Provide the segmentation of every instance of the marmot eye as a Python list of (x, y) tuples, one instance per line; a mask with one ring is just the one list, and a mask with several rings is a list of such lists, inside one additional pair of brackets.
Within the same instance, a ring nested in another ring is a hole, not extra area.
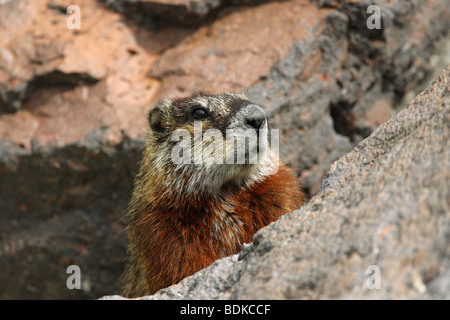
[(202, 120), (208, 117), (208, 110), (202, 107), (196, 107), (196, 108), (192, 110), (192, 117), (196, 120)]

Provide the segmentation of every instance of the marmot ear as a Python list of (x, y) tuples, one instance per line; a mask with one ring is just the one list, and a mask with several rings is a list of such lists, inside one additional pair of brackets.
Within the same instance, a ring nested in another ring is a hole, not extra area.
[(163, 133), (165, 130), (164, 123), (164, 119), (162, 111), (159, 107), (160, 106), (155, 106), (149, 113), (148, 118), (149, 124), (153, 131), (160, 133)]

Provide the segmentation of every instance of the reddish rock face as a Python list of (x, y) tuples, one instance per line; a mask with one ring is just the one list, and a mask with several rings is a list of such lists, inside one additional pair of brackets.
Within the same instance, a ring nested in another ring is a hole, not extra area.
[[(29, 150), (32, 138), (38, 144), (53, 144), (59, 146), (80, 141), (87, 133), (100, 127), (107, 128), (112, 143), (119, 143), (121, 134), (133, 138), (142, 136), (146, 128), (146, 112), (159, 98), (170, 96), (185, 96), (200, 90), (215, 92), (242, 91), (251, 85), (279, 59), (287, 54), (293, 42), (317, 36), (325, 14), (315, 6), (304, 1), (271, 3), (257, 7), (251, 7), (231, 12), (210, 25), (201, 27), (191, 36), (172, 48), (164, 51), (192, 31), (173, 27), (153, 32), (137, 29), (124, 24), (119, 14), (108, 11), (99, 4), (88, 1), (80, 3), (82, 10), (82, 30), (68, 30), (65, 24), (68, 17), (61, 12), (70, 1), (53, 2), (50, 10), (46, 1), (18, 4), (16, 21), (22, 19), (25, 23), (12, 34), (4, 28), (2, 64), (6, 69), (0, 76), (0, 81), (12, 92), (23, 90), (23, 94), (31, 92), (28, 98), (3, 101), (3, 109), (10, 110), (16, 108), (30, 111), (25, 115), (21, 112), (0, 119), (0, 137), (10, 137), (18, 146), (24, 146)], [(25, 121), (27, 117), (33, 119), (34, 125), (26, 128), (26, 134), (15, 135), (13, 123)], [(47, 85), (67, 85), (67, 88), (47, 89)], [(28, 39), (19, 43), (13, 39)], [(2, 22), (7, 25), (12, 18)], [(28, 137), (27, 141), (22, 141), (24, 136)]]
[(268, 72), (275, 62), (287, 55), (292, 44), (301, 40), (317, 37), (323, 28), (323, 24), (326, 11), (321, 11), (315, 6), (305, 1), (288, 1), (282, 2), (269, 3), (256, 7), (251, 7), (233, 11), (209, 25), (203, 26), (193, 35), (178, 45), (164, 52), (151, 69), (149, 75), (162, 80), (162, 86), (158, 96), (170, 96), (189, 95), (198, 90), (217, 92), (235, 91), (243, 91), (249, 87), (262, 75)]
[[(163, 96), (186, 96), (199, 89), (215, 93), (243, 91), (266, 111), (271, 127), (280, 129), (283, 160), (294, 168), (311, 196), (316, 192), (331, 163), (343, 155), (389, 117), (402, 94), (416, 90), (426, 75), (439, 68), (440, 43), (448, 37), (450, 10), (447, 0), (391, 1), (382, 5), (383, 29), (371, 32), (365, 26), (366, 6), (364, 1), (303, 0), (281, 1), (191, 1), (190, 10), (184, 1), (77, 1), (81, 15), (81, 30), (68, 30), (66, 8), (73, 4), (70, 0), (0, 1), (0, 191), (0, 265), (9, 266), (0, 273), (1, 298), (91, 297), (118, 292), (120, 285), (117, 279), (123, 268), (125, 241), (121, 219), (127, 205), (147, 123), (147, 111)], [(91, 281), (82, 293), (65, 289), (67, 262), (88, 266), (85, 276)], [(24, 271), (17, 280), (13, 266), (19, 266)], [(34, 274), (31, 266), (38, 269), (39, 277)]]
[[(70, 1), (26, 1), (15, 3), (5, 3), (0, 34), (0, 81), (3, 93), (0, 110), (7, 111), (21, 110), (15, 114), (0, 117), (0, 138), (11, 137), (16, 145), (29, 149), (32, 139), (39, 145), (46, 144), (61, 146), (79, 141), (90, 131), (100, 128), (107, 128), (112, 143), (120, 142), (122, 134), (134, 138), (141, 136), (146, 128), (145, 115), (154, 98), (159, 86), (158, 82), (148, 78), (146, 74), (163, 49), (171, 45), (190, 32), (190, 30), (171, 27), (159, 32), (151, 32), (124, 24), (120, 15), (104, 8), (102, 4), (94, 1), (83, 1), (79, 3), (81, 15), (82, 28), (78, 30), (69, 30), (65, 24), (69, 16), (62, 12), (70, 5)], [(32, 121), (34, 125), (23, 128), (14, 126), (14, 123)], [(18, 92), (19, 98), (7, 99), (8, 95), (13, 96)], [(9, 9), (14, 15), (4, 15)], [(17, 136), (14, 131), (20, 132)]]

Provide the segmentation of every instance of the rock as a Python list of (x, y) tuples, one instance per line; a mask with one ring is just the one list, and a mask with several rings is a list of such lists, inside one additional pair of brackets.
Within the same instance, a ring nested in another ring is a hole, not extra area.
[[(100, 293), (119, 292), (122, 284), (119, 279), (124, 267), (126, 240), (124, 229), (123, 213), (128, 201), (124, 195), (130, 194), (133, 177), (139, 157), (141, 142), (128, 140), (113, 146), (105, 143), (104, 132), (98, 131), (90, 134), (79, 143), (60, 148), (39, 149), (32, 155), (5, 141), (0, 142), (1, 179), (0, 184), (1, 199), (0, 203), (2, 215), (0, 219), (0, 262), (3, 272), (0, 276), (2, 284), (1, 298), (32, 299), (84, 299), (98, 297)], [(66, 272), (67, 267), (73, 264), (80, 266), (82, 277), (82, 290), (67, 290), (66, 281), (69, 276)]]
[[(255, 234), (253, 243), (245, 246), (241, 253), (220, 260), (177, 284), (143, 299), (426, 299), (449, 299), (450, 233), (450, 144), (450, 64), (438, 77), (430, 87), (414, 99), (404, 110), (382, 125), (370, 136), (359, 144), (349, 153), (334, 163), (325, 178), (318, 193), (300, 209), (283, 217)], [(380, 287), (370, 289), (367, 284), (372, 284), (373, 268), (380, 268)]]
[(184, 0), (157, 0), (153, 1), (139, 0), (104, 0), (106, 5), (131, 18), (147, 24), (151, 24), (155, 28), (158, 24), (165, 23), (190, 26), (200, 25), (208, 21), (208, 19), (215, 15), (227, 6), (236, 5), (236, 6), (245, 5), (255, 5), (270, 1), (271, 0), (192, 0), (188, 1)]
[[(198, 91), (217, 92), (245, 90), (271, 69), (277, 60), (283, 59), (288, 53), (291, 46), (298, 41), (310, 39), (318, 37), (323, 29), (322, 25), (327, 12), (322, 12), (315, 6), (304, 1), (287, 1), (289, 2), (271, 3), (232, 12), (210, 24), (201, 27), (191, 36), (172, 48), (167, 49), (149, 70), (149, 76), (161, 81), (161, 88), (158, 94), (159, 97), (187, 96)], [(273, 12), (279, 13), (274, 16)]]
[[(127, 122), (134, 122), (138, 121), (152, 99), (158, 84), (146, 78), (146, 72), (158, 56), (159, 52), (190, 32), (190, 29), (171, 28), (168, 35), (166, 30), (157, 33), (143, 29), (135, 30), (133, 25), (125, 24), (120, 15), (108, 10), (95, 1), (85, 0), (78, 3), (81, 13), (81, 29), (69, 30), (66, 25), (70, 15), (64, 12), (72, 3), (67, 0), (48, 0), (28, 1), (8, 2), (1, 4), (0, 61), (0, 112), (15, 112), (21, 109), (35, 109), (33, 93), (40, 92), (42, 88), (63, 88), (67, 91), (64, 97), (59, 99), (80, 101), (85, 109), (90, 94), (101, 97), (103, 101), (96, 102), (100, 110), (96, 112), (104, 121), (91, 126), (91, 130), (104, 126), (116, 126), (118, 121), (122, 121), (121, 127)], [(82, 92), (77, 92), (74, 98), (70, 91), (75, 87), (84, 87)], [(54, 110), (41, 110), (52, 120)], [(128, 106), (132, 117), (122, 110), (124, 105)], [(43, 100), (49, 100), (58, 93), (53, 92)], [(73, 141), (80, 141), (80, 136), (69, 139)], [(130, 136), (142, 135), (143, 129), (136, 133)], [(137, 130), (122, 127), (123, 130)], [(43, 105), (44, 101), (39, 101), (39, 106)], [(81, 119), (84, 123), (90, 119)], [(8, 14), (9, 10), (15, 14)], [(122, 120), (123, 115), (128, 118)], [(127, 95), (130, 90), (133, 94)]]
[[(403, 95), (409, 91), (409, 85), (421, 89), (431, 69), (436, 68), (435, 56), (440, 54), (449, 64), (450, 54), (441, 51), (449, 44), (448, 35), (450, 28), (450, 8), (441, 1), (414, 1), (405, 5), (403, 1), (379, 2), (383, 24), (381, 29), (368, 30), (366, 23), (368, 7), (372, 1), (318, 1), (328, 7), (337, 8), (327, 12), (322, 30), (316, 35), (302, 39), (293, 45), (289, 54), (280, 58), (274, 66), (248, 89), (249, 96), (264, 107), (271, 117), (270, 122), (272, 127), (280, 129), (286, 148), (282, 153), (288, 164), (302, 172), (302, 182), (310, 194), (315, 194), (325, 173), (331, 163), (372, 132), (376, 127), (395, 113), (397, 104)], [(419, 22), (426, 16), (425, 21), (436, 22), (431, 25)], [(436, 53), (431, 55), (428, 48), (435, 48)], [(444, 9), (436, 11), (436, 6)]]
[[(383, 14), (383, 29), (370, 32), (364, 29), (366, 1), (334, 1), (327, 4), (311, 0), (271, 1), (192, 1), (207, 6), (205, 11), (188, 12), (199, 24), (189, 27), (173, 20), (170, 14), (144, 17), (139, 13), (109, 10), (109, 5), (148, 2), (153, 4), (186, 7), (187, 2), (147, 1), (78, 1), (81, 12), (81, 30), (71, 30), (66, 27), (68, 6), (74, 4), (67, 0), (0, 1), (0, 213), (0, 232), (1, 298), (92, 298), (120, 292), (126, 242), (122, 218), (128, 202), (147, 124), (146, 117), (148, 110), (162, 96), (187, 95), (201, 88), (210, 91), (244, 91), (267, 111), (271, 127), (280, 129), (282, 158), (295, 168), (310, 195), (314, 195), (331, 163), (338, 159), (397, 111), (395, 107), (404, 95), (415, 95), (426, 79), (445, 59), (439, 47), (448, 42), (448, 17), (450, 9), (445, 0), (414, 1), (414, 6), (402, 6), (399, 1), (380, 2)], [(65, 285), (66, 269), (71, 264), (78, 264), (86, 281), (82, 290), (68, 290)]]

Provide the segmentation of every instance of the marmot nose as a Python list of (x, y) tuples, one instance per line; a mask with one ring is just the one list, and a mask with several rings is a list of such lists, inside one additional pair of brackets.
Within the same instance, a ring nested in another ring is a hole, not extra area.
[(241, 110), (243, 117), (243, 121), (245, 125), (253, 129), (259, 130), (266, 122), (266, 117), (264, 111), (259, 107), (255, 105), (248, 105), (242, 110)]
[(260, 114), (256, 115), (252, 115), (248, 117), (245, 118), (245, 124), (255, 129), (260, 129), (265, 122), (265, 116), (260, 116)]

